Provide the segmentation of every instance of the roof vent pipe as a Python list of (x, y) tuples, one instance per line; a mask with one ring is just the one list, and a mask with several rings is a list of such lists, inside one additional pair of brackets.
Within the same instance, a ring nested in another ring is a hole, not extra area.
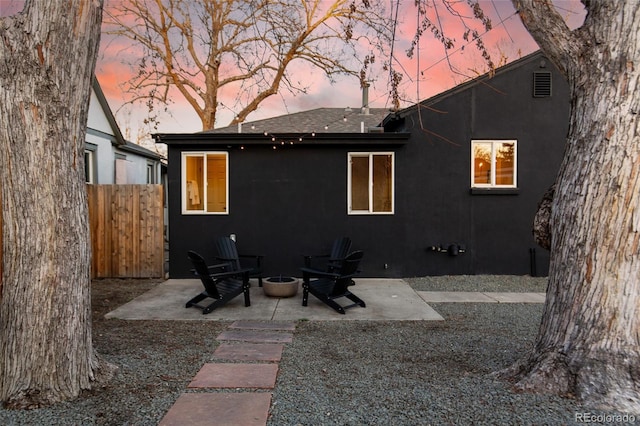
[(238, 124), (238, 133), (242, 133), (242, 124), (240, 121)]
[(362, 114), (367, 115), (371, 114), (370, 113), (369, 106), (368, 91), (369, 85), (368, 83), (364, 83), (362, 87)]

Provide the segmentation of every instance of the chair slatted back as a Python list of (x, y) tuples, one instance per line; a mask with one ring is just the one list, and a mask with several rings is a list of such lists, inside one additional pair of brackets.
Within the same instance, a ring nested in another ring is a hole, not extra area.
[(349, 253), (351, 249), (352, 243), (351, 239), (348, 237), (343, 237), (337, 239), (334, 241), (330, 255), (330, 260), (341, 260), (345, 258)]
[(347, 291), (347, 287), (352, 283), (352, 275), (358, 271), (359, 265), (364, 254), (363, 251), (355, 251), (345, 257), (338, 271), (335, 271), (341, 275), (336, 281), (331, 294), (335, 296), (343, 294)]
[(220, 298), (220, 295), (217, 289), (215, 282), (211, 277), (209, 273), (209, 270), (203, 258), (197, 253), (193, 251), (188, 251), (188, 256), (194, 267), (196, 274), (200, 279), (208, 295), (213, 298)]
[(236, 243), (229, 237), (218, 237), (215, 243), (218, 254), (218, 259), (224, 262), (230, 263), (233, 271), (241, 270), (240, 259), (237, 249)]

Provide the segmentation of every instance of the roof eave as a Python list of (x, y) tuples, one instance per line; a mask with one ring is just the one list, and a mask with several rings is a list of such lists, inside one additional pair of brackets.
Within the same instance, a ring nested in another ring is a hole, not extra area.
[(306, 133), (271, 133), (267, 135), (261, 134), (216, 134), (190, 133), (188, 134), (156, 134), (152, 135), (156, 143), (163, 143), (169, 145), (183, 145), (204, 144), (238, 146), (243, 145), (263, 145), (268, 146), (276, 144), (288, 144), (309, 146), (330, 145), (366, 144), (370, 145), (385, 144), (405, 144), (409, 138), (410, 133), (318, 133), (314, 135)]

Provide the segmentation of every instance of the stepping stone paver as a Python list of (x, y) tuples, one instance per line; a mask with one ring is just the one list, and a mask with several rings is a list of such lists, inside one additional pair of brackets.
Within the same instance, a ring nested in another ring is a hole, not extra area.
[(288, 343), (292, 342), (293, 337), (292, 333), (286, 333), (274, 331), (246, 330), (240, 329), (233, 330), (227, 330), (222, 332), (217, 338), (217, 340), (236, 341), (241, 341), (259, 343)]
[(229, 363), (206, 363), (200, 370), (188, 386), (188, 388), (253, 388), (274, 389), (278, 370), (278, 364), (251, 364)]
[(450, 291), (435, 292), (429, 291), (417, 291), (417, 293), (425, 302), (430, 303), (497, 303), (497, 300), (493, 299), (485, 294), (476, 292)]
[(237, 343), (231, 344), (227, 343), (223, 343), (214, 351), (214, 357), (217, 359), (221, 359), (245, 361), (270, 361), (275, 362), (280, 361), (284, 347), (284, 344), (254, 343)]
[(182, 394), (160, 422), (159, 426), (204, 426), (208, 425), (223, 426), (264, 426), (267, 421), (272, 395), (266, 392), (256, 392), (252, 393), (188, 393)]
[(230, 325), (229, 328), (234, 329), (243, 329), (266, 330), (276, 330), (295, 331), (295, 323), (291, 322), (266, 321), (236, 321)]
[(417, 293), (426, 303), (545, 303), (545, 293), (527, 293), (505, 292), (473, 292), (451, 291), (444, 291), (440, 292), (434, 291), (417, 291)]
[(486, 292), (485, 295), (494, 299), (499, 303), (544, 303), (546, 298), (546, 293), (527, 293), (493, 292)]

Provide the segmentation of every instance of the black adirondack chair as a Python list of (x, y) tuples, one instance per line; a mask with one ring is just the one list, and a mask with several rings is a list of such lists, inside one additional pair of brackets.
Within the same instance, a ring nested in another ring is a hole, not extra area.
[[(258, 278), (259, 287), (263, 287), (262, 276), (262, 261), (263, 255), (251, 254), (238, 254), (237, 247), (235, 241), (226, 236), (217, 238), (215, 243), (218, 254), (217, 259), (221, 261), (229, 264), (229, 268), (236, 271), (244, 269), (243, 267), (248, 268), (250, 277)], [(242, 265), (240, 258), (251, 259), (253, 264), (249, 265)]]
[(314, 268), (311, 262), (315, 259), (326, 259), (326, 263), (323, 267), (319, 267), (317, 261), (314, 269), (320, 270), (324, 270), (328, 272), (333, 272), (341, 265), (341, 261), (350, 253), (352, 242), (349, 237), (342, 237), (336, 239), (333, 243), (332, 248), (330, 253), (315, 255), (304, 255), (304, 268)]
[[(359, 273), (358, 268), (363, 255), (363, 251), (355, 251), (342, 260), (334, 272), (323, 271), (306, 268), (301, 268), (303, 275), (303, 297), (302, 306), (308, 306), (308, 295), (310, 293), (329, 306), (341, 314), (345, 314), (345, 310), (357, 306), (366, 307), (365, 302), (349, 291), (348, 287), (354, 284), (353, 277)], [(355, 303), (344, 306), (341, 305), (334, 300), (344, 297)]]
[[(232, 271), (228, 270), (228, 264), (222, 264), (207, 266), (203, 258), (197, 253), (193, 251), (189, 251), (188, 256), (194, 267), (194, 272), (200, 279), (206, 291), (204, 291), (187, 302), (186, 308), (195, 307), (201, 309), (203, 314), (207, 314), (231, 300), (240, 294), (244, 294), (244, 301), (246, 307), (250, 306), (249, 279), (249, 269)], [(215, 300), (207, 305), (201, 305), (198, 303), (208, 298)], [(216, 270), (223, 272), (212, 272)]]

